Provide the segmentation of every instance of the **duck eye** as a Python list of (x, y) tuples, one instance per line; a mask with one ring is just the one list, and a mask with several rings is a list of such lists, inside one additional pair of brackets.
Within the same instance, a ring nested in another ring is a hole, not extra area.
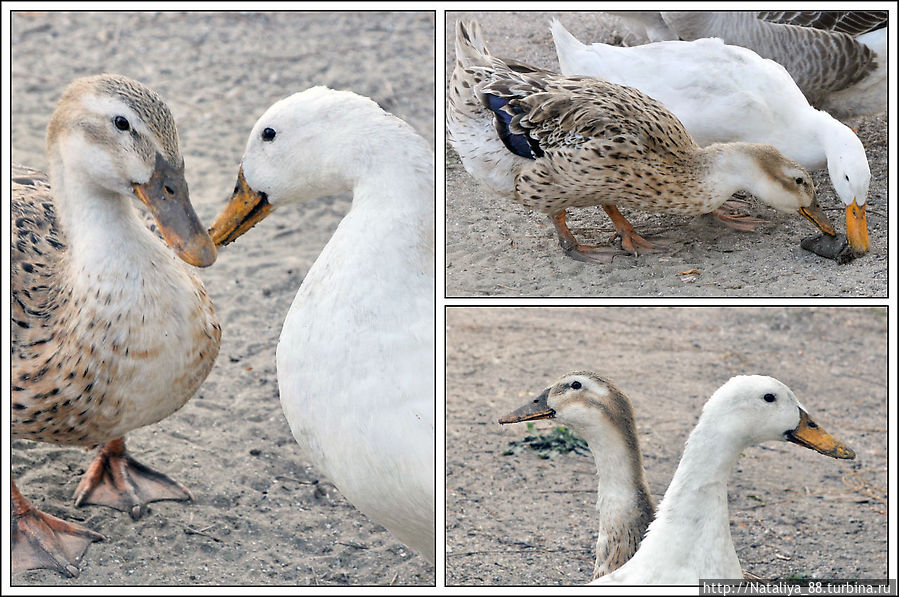
[(801, 185), (805, 184), (805, 182), (803, 178), (801, 177), (796, 177), (795, 180), (796, 184)]
[(262, 137), (263, 141), (269, 142), (273, 140), (276, 135), (276, 131), (271, 128), (265, 128), (262, 133)]
[(579, 389), (583, 386), (582, 385), (579, 381), (573, 381), (570, 385), (571, 388), (574, 389)]
[(765, 401), (770, 403), (776, 401), (776, 397), (774, 394), (768, 393), (763, 396)]
[(117, 129), (123, 131), (127, 131), (130, 129), (130, 125), (127, 119), (121, 116), (116, 116), (114, 119), (114, 123)]

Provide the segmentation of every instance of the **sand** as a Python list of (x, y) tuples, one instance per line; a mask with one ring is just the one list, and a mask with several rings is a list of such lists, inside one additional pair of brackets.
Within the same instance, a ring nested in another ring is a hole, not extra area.
[[(591, 456), (571, 453), (542, 461), (532, 449), (511, 456), (503, 455), (510, 442), (525, 438), (525, 424), (499, 426), (496, 419), (529, 401), (566, 372), (592, 369), (614, 382), (632, 400), (650, 490), (657, 503), (672, 477), (687, 437), (709, 395), (734, 374), (770, 374), (788, 385), (809, 413), (824, 429), (856, 450), (857, 460), (835, 460), (787, 442), (770, 442), (744, 450), (729, 478), (728, 503), (733, 541), (744, 569), (765, 578), (885, 578), (887, 573), (886, 310), (881, 308), (612, 308), (448, 308), (447, 312), (446, 416), (447, 420), (447, 585), (573, 585), (591, 580), (597, 529), (595, 467)], [(543, 432), (554, 427), (552, 421), (536, 421), (534, 427)]]
[[(15, 575), (13, 583), (31, 585), (194, 585), (435, 584), (435, 568), (353, 508), (325, 478), (309, 465), (290, 433), (279, 404), (274, 354), (283, 319), (305, 274), (350, 205), (348, 194), (286, 209), (219, 254), (216, 265), (199, 271), (215, 304), (224, 331), (218, 363), (195, 397), (182, 409), (162, 422), (127, 435), (128, 447), (135, 457), (189, 486), (195, 497), (194, 503), (160, 502), (151, 505), (150, 514), (135, 523), (127, 514), (102, 507), (73, 508), (71, 496), (92, 455), (80, 450), (24, 441), (13, 443), (12, 468), (23, 494), (48, 513), (82, 523), (108, 538), (88, 548), (79, 578), (67, 579), (44, 569)], [(319, 83), (368, 96), (409, 123), (434, 146), (434, 13), (199, 14), (29, 13), (12, 17), (12, 126), (14, 161), (45, 169), (44, 138), (46, 125), (61, 91), (74, 77), (112, 71), (136, 78), (161, 93), (178, 123), (192, 201), (201, 220), (210, 223), (229, 197), (249, 130), (264, 110), (276, 100)]]
[[(621, 210), (642, 235), (665, 244), (667, 253), (640, 256), (620, 255), (607, 265), (581, 263), (562, 254), (553, 227), (543, 213), (529, 212), (514, 201), (503, 199), (477, 183), (463, 168), (458, 156), (447, 143), (446, 166), (446, 296), (591, 296), (744, 297), (767, 296), (800, 297), (886, 297), (888, 250), (887, 239), (887, 119), (885, 114), (853, 122), (867, 151), (872, 176), (868, 197), (868, 221), (871, 249), (863, 258), (842, 266), (801, 249), (799, 241), (817, 231), (804, 217), (778, 213), (754, 200), (745, 213), (769, 220), (756, 234), (728, 229), (709, 216), (694, 218)], [(570, 13), (506, 12), (472, 13), (446, 12), (446, 83), (455, 63), (454, 29), (457, 18), (474, 18), (481, 24), (487, 45), (495, 55), (558, 71), (558, 63), (548, 26), (554, 15), (581, 41), (613, 43), (618, 39), (614, 21), (599, 13)], [(600, 207), (570, 210), (568, 224), (581, 243), (602, 245), (615, 233), (612, 224)], [(842, 203), (837, 199), (825, 170), (813, 172), (819, 203), (840, 231), (845, 229)]]

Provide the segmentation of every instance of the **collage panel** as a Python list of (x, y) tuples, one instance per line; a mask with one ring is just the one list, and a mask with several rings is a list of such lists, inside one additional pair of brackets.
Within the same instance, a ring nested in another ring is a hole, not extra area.
[[(874, 579), (887, 577), (887, 308), (785, 307), (449, 307), (446, 311), (446, 585), (583, 585), (598, 576), (612, 584), (697, 584), (696, 566), (716, 565), (733, 577), (772, 579)], [(642, 545), (639, 538), (653, 519)]]
[[(856, 82), (837, 93), (816, 95), (793, 73), (745, 48), (710, 40), (649, 42), (659, 37), (632, 13), (503, 11), (445, 13), (445, 80), (447, 87), (446, 229), (446, 292), (448, 297), (643, 296), (696, 297), (887, 297), (888, 165), (885, 72), (886, 29), (884, 11), (877, 29), (856, 40), (841, 32), (846, 54), (861, 53), (868, 60), (854, 73), (837, 73)], [(721, 36), (732, 21), (749, 13), (723, 13), (728, 22), (699, 23), (708, 13), (663, 13), (670, 25), (678, 14), (702, 37)], [(788, 56), (821, 69), (856, 64), (838, 53), (818, 62), (803, 44), (788, 48)], [(681, 39), (691, 39), (686, 25), (678, 22)], [(861, 93), (873, 95), (871, 103), (855, 102)], [(670, 30), (665, 40), (678, 40)]]
[(12, 168), (10, 281), (12, 314), (4, 323), (11, 332), (11, 421), (4, 435), (4, 493), (14, 505), (4, 510), (3, 583), (24, 594), (38, 587), (139, 586), (152, 594), (159, 587), (433, 586), (437, 585), (435, 385), (435, 11), (295, 11), (296, 3), (271, 11), (157, 11), (9, 10), (4, 2), (3, 47), (11, 52), (9, 99)]

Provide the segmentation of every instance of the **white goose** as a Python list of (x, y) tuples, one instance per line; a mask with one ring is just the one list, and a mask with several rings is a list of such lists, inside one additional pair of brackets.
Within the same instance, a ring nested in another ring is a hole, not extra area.
[(562, 72), (567, 75), (589, 75), (612, 83), (634, 87), (661, 102), (676, 116), (700, 146), (738, 141), (771, 144), (786, 156), (810, 170), (827, 167), (834, 189), (845, 207), (847, 238), (852, 249), (859, 255), (869, 248), (866, 220), (866, 201), (870, 177), (870, 171), (864, 147), (852, 130), (826, 112), (813, 108), (785, 69), (779, 64), (738, 45), (727, 45), (718, 39), (701, 39), (694, 41), (666, 41), (631, 47), (620, 47), (597, 43), (585, 45), (572, 36), (558, 20), (554, 20), (551, 29)]
[(742, 46), (783, 65), (812, 104), (841, 118), (874, 114), (886, 110), (887, 11), (866, 11), (749, 12), (730, 11), (726, 12), (691, 11), (687, 12), (634, 13), (618, 12), (614, 14), (648, 35), (652, 41), (679, 39), (688, 41), (711, 37), (721, 38), (725, 43)]
[(730, 532), (727, 505), (727, 481), (734, 464), (745, 448), (766, 441), (780, 440), (793, 442), (834, 458), (855, 458), (854, 452), (820, 428), (808, 415), (789, 388), (777, 380), (767, 376), (736, 376), (719, 388), (705, 404), (699, 421), (687, 440), (681, 461), (639, 549), (628, 562), (610, 574), (595, 580), (592, 584), (697, 584), (700, 578), (739, 579), (743, 575)]
[(647, 528), (654, 516), (655, 509), (645, 478), (643, 464), (630, 401), (616, 386), (593, 372), (581, 371), (564, 375), (549, 388), (520, 408), (499, 419), (500, 424), (551, 418), (569, 427), (587, 442), (595, 461), (598, 479), (597, 501), (598, 527), (595, 564), (593, 574), (594, 579), (614, 571), (630, 559), (636, 551)]
[(271, 212), (285, 204), (353, 189), (353, 205), (304, 279), (285, 320), (277, 350), (277, 365), (282, 407), (293, 434), (311, 460), (355, 506), (429, 560), (435, 562), (434, 387), (434, 156), (425, 141), (406, 123), (384, 111), (371, 100), (346, 91), (316, 87), (274, 103), (257, 122), (250, 134), (234, 195), (209, 232), (218, 246), (234, 240)]

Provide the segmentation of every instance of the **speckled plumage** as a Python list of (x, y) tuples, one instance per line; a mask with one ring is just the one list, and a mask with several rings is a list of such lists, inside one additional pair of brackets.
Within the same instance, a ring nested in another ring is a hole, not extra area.
[[(11, 402), (12, 437), (71, 446), (103, 446), (76, 489), (75, 504), (103, 504), (141, 516), (146, 503), (163, 499), (190, 499), (187, 488), (131, 458), (125, 450), (124, 434), (167, 417), (186, 403), (208, 374), (217, 356), (221, 333), (213, 306), (200, 279), (181, 261), (203, 266), (213, 263), (216, 249), (190, 204), (174, 120), (159, 96), (139, 83), (113, 74), (75, 80), (64, 92), (48, 126), (47, 145), (51, 176), (25, 167), (13, 165), (11, 259), (12, 320), (11, 331)], [(97, 533), (38, 511), (13, 484), (12, 571), (48, 567), (68, 576), (78, 576), (77, 562), (90, 543), (103, 538)], [(147, 226), (133, 206), (138, 199), (147, 205), (156, 225)]]
[(489, 55), (476, 23), (458, 23), (456, 45), (457, 60), (450, 84), (446, 123), (451, 141), (469, 173), (498, 193), (548, 215), (555, 222), (564, 249), (581, 253), (563, 221), (566, 208), (603, 205), (621, 234), (632, 234), (633, 228), (615, 211), (615, 206), (696, 216), (713, 211), (737, 191), (747, 191), (780, 210), (793, 210), (814, 205), (814, 191), (809, 174), (770, 145), (740, 143), (716, 144), (700, 149), (677, 118), (661, 104), (638, 90), (585, 77), (567, 77)]
[[(64, 445), (96, 445), (113, 439), (132, 429), (159, 421), (184, 405), (205, 378), (217, 355), (220, 331), (212, 305), (201, 281), (184, 267), (182, 276), (141, 279), (141, 270), (107, 273), (133, 282), (114, 293), (95, 292), (76, 293), (70, 278), (64, 232), (59, 226), (47, 176), (38, 171), (14, 164), (13, 179), (11, 268), (12, 290), (12, 436)], [(181, 351), (182, 369), (172, 378), (173, 386), (150, 388), (155, 398), (135, 416), (124, 411), (135, 391), (131, 384), (162, 352)], [(177, 347), (151, 328), (166, 329), (151, 317), (154, 313), (163, 316), (156, 295), (180, 288), (182, 294), (177, 300), (191, 306), (179, 324), (189, 326), (191, 342)], [(178, 264), (159, 240), (160, 254), (153, 257)]]
[[(159, 421), (182, 406), (206, 377), (216, 357), (221, 333), (209, 298), (201, 281), (146, 229), (140, 242), (150, 250), (143, 260), (121, 271), (108, 270), (99, 262), (94, 271), (74, 270), (68, 255), (72, 249), (60, 224), (49, 179), (42, 172), (14, 165), (13, 176), (11, 277), (12, 281), (12, 392), (13, 436), (66, 445), (96, 445), (115, 438), (132, 429)], [(78, 80), (65, 91), (48, 130), (48, 148), (62, 135), (68, 119), (76, 117), (84, 95), (116, 96), (138, 114), (156, 142), (138, 144), (148, 160), (153, 149), (161, 149), (171, 161), (182, 163), (175, 123), (161, 98), (151, 90), (123, 76), (97, 76)], [(151, 380), (146, 371), (156, 365), (167, 384), (135, 389), (132, 384)], [(89, 127), (86, 133), (100, 145), (106, 143), (102, 134)], [(184, 343), (173, 343), (169, 332)]]

